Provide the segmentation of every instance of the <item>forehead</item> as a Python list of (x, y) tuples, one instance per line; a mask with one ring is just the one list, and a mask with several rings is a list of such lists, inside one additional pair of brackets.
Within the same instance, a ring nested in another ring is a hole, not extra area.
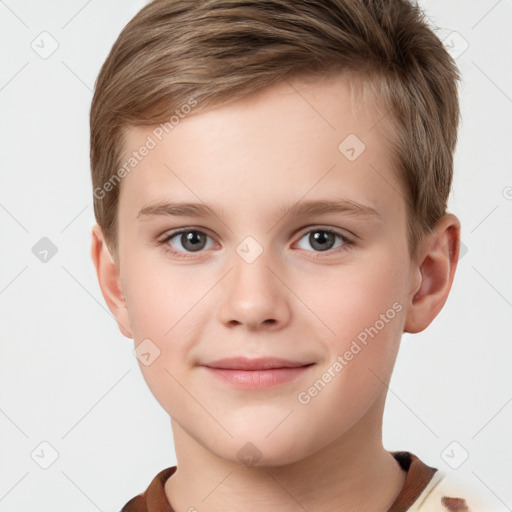
[(202, 199), (210, 205), (221, 205), (224, 212), (237, 211), (237, 215), (253, 215), (274, 205), (317, 195), (337, 195), (382, 209), (397, 209), (404, 196), (392, 159), (389, 120), (376, 102), (360, 103), (353, 96), (348, 78), (340, 75), (314, 80), (286, 80), (243, 99), (218, 107), (197, 110), (183, 115), (164, 132), (158, 125), (130, 127), (125, 134), (125, 160), (145, 145), (152, 147), (122, 181), (119, 210), (133, 218), (148, 203), (171, 198), (197, 202)]

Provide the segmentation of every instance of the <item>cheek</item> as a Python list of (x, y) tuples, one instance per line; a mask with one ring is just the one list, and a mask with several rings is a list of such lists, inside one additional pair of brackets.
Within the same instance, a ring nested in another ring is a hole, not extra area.
[[(326, 322), (335, 334), (329, 331), (322, 338), (325, 356), (314, 377), (296, 398), (303, 410), (319, 416), (329, 416), (339, 429), (348, 428), (350, 421), (361, 416), (383, 389), (392, 371), (398, 350), (404, 322), (404, 308), (400, 282), (401, 277), (400, 266), (381, 258), (380, 263), (347, 273), (330, 280), (330, 300), (317, 294), (311, 304), (323, 311)], [(327, 424), (325, 435), (331, 435)]]
[[(380, 252), (365, 256), (364, 261), (354, 259), (354, 264), (332, 266), (322, 273), (317, 273), (307, 278), (302, 275), (297, 277), (294, 288), (314, 315), (307, 314), (319, 327), (322, 338), (326, 340), (329, 346), (341, 351), (349, 341), (379, 320), (380, 315), (391, 309), (389, 316), (393, 316), (393, 324), (401, 324), (401, 315), (396, 314), (398, 307), (393, 305), (397, 302), (403, 306), (405, 282), (404, 272), (405, 264), (384, 248)], [(386, 327), (386, 331), (390, 331), (391, 321)], [(400, 332), (400, 325), (393, 333)]]
[(179, 330), (180, 322), (186, 318), (188, 314), (193, 313), (193, 306), (200, 301), (201, 296), (204, 292), (201, 287), (196, 287), (194, 282), (187, 274), (176, 269), (172, 270), (161, 262), (150, 262), (134, 258), (126, 262), (125, 269), (125, 297), (134, 339), (136, 343), (145, 338), (150, 338), (159, 343), (165, 343), (166, 339), (170, 338), (175, 330)]
[(346, 412), (358, 417), (382, 388), (383, 383), (392, 371), (399, 346), (404, 323), (404, 263), (396, 258), (391, 251), (383, 251), (350, 268), (342, 267), (322, 283), (321, 289), (304, 286), (301, 291), (308, 294), (308, 304), (329, 328), (325, 328), (319, 336), (322, 340), (324, 357), (316, 375), (317, 383), (311, 381), (311, 394), (304, 388), (303, 402), (314, 401), (316, 410), (327, 410), (330, 403), (336, 403)]
[(139, 356), (139, 364), (145, 380), (159, 402), (169, 395), (180, 396), (182, 390), (172, 377), (182, 381), (190, 358), (190, 350), (201, 336), (202, 323), (208, 313), (206, 295), (215, 283), (215, 275), (206, 280), (194, 275), (192, 267), (172, 268), (161, 261), (157, 261), (132, 255), (124, 264), (124, 284), (126, 303), (135, 346), (137, 352), (150, 353), (150, 364)]
[[(197, 314), (196, 308), (191, 308), (201, 297), (190, 291), (190, 279), (186, 280), (182, 277), (166, 276), (163, 268), (161, 272), (156, 272), (155, 267), (136, 265), (137, 271), (131, 273), (126, 282), (126, 302), (137, 356), (141, 373), (153, 395), (163, 408), (169, 412), (186, 408), (182, 388), (179, 383), (184, 381), (183, 376), (190, 338), (184, 331), (191, 314)], [(130, 267), (125, 266), (127, 275)]]

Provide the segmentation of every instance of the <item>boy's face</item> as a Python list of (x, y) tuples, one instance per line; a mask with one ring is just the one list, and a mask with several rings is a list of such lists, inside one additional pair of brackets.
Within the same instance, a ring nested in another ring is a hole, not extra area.
[[(353, 104), (347, 80), (341, 76), (334, 79), (307, 83), (297, 81), (280, 84), (250, 98), (186, 117), (159, 142), (152, 127), (131, 128), (127, 133), (126, 157), (146, 143), (148, 135), (158, 143), (122, 181), (119, 208), (120, 277), (127, 307), (116, 312), (118, 320), (127, 327), (143, 354), (140, 367), (152, 392), (171, 417), (176, 436), (233, 462), (248, 454), (262, 463), (281, 464), (301, 460), (337, 440), (380, 439), (379, 426), (386, 392), (414, 289), (418, 287), (418, 270), (408, 256), (405, 192), (392, 161), (383, 111), (373, 106)], [(226, 358), (281, 358), (307, 367), (276, 371), (221, 371), (204, 366)], [(151, 215), (148, 207), (163, 203), (195, 203), (212, 207), (214, 215)], [(301, 203), (335, 201), (348, 208), (322, 213), (286, 214)], [(179, 235), (164, 243), (164, 239), (180, 228), (194, 231), (187, 237)]]

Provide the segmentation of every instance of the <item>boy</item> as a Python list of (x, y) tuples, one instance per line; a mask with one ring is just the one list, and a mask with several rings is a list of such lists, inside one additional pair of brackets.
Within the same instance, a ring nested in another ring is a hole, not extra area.
[(403, 0), (377, 1), (334, 0), (300, 1), (157, 0), (144, 7), (121, 32), (98, 76), (91, 111), (91, 162), (96, 220), (91, 250), (102, 293), (123, 334), (133, 339), (141, 370), (152, 392), (170, 416), (178, 464), (157, 474), (146, 491), (124, 505), (123, 512), (258, 510), (281, 511), (490, 511), (462, 486), (408, 452), (388, 452), (382, 447), (381, 428), (387, 389), (403, 332), (419, 333), (433, 321), (447, 299), (458, 260), (460, 229), (458, 218), (446, 212), (459, 115), (456, 66), (416, 7)]

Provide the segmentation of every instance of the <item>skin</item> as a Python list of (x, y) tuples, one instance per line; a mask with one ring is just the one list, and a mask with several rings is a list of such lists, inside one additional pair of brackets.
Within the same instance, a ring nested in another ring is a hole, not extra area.
[[(451, 286), (458, 257), (460, 226), (456, 216), (446, 214), (412, 260), (407, 247), (406, 194), (390, 156), (389, 135), (391, 129), (376, 104), (353, 102), (347, 77), (340, 75), (327, 79), (286, 81), (244, 99), (187, 116), (122, 180), (118, 213), (119, 255), (112, 261), (100, 228), (96, 225), (92, 234), (92, 254), (102, 293), (123, 334), (139, 344), (148, 337), (161, 353), (149, 366), (139, 364), (152, 393), (171, 417), (178, 471), (165, 483), (166, 495), (176, 512), (195, 508), (201, 511), (245, 510), (310, 511), (388, 510), (404, 485), (405, 473), (382, 444), (382, 419), (387, 390), (403, 332), (419, 332), (427, 327), (443, 307)], [(233, 356), (259, 357), (268, 356), (316, 363), (295, 380), (262, 390), (239, 390), (211, 376), (200, 363)], [(402, 308), (307, 405), (298, 402), (298, 394), (309, 389), (365, 329), (373, 325), (395, 303)], [(340, 212), (289, 217), (281, 208), (309, 199), (349, 200), (374, 208), (379, 214), (362, 216)], [(210, 217), (137, 216), (143, 207), (165, 199), (207, 203), (216, 213)], [(178, 228), (194, 228), (209, 237), (203, 249), (193, 253), (179, 235), (165, 244), (156, 243)], [(350, 132), (363, 141), (367, 149), (352, 163), (337, 148)], [(349, 245), (336, 236), (323, 252), (308, 237), (323, 228), (333, 228), (354, 241)], [(246, 236), (253, 236), (263, 251), (253, 263), (247, 263), (235, 250)], [(140, 147), (154, 128), (145, 126), (127, 129), (126, 154)], [(253, 467), (244, 465), (236, 454), (248, 441), (257, 447), (260, 458)]]

